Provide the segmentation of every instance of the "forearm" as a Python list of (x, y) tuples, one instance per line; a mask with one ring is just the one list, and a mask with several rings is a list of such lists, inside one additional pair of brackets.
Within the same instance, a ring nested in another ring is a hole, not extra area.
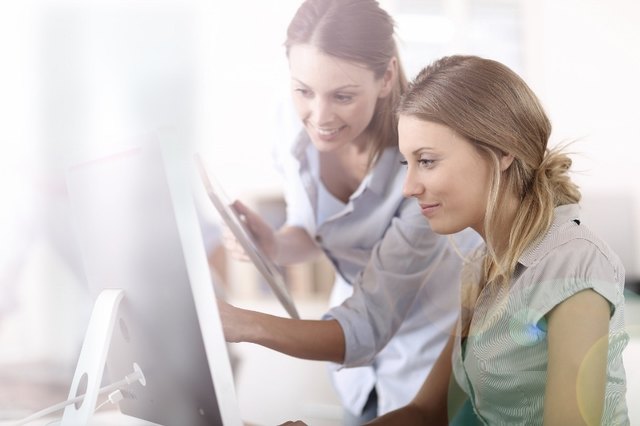
[(339, 363), (343, 363), (345, 352), (345, 338), (341, 327), (337, 320), (298, 320), (280, 317), (253, 311), (239, 309), (237, 314), (244, 317), (238, 322), (247, 325), (236, 341), (243, 341), (258, 344), (291, 356), (304, 359), (328, 361)]
[(277, 231), (275, 235), (276, 241), (276, 258), (273, 260), (280, 265), (288, 265), (302, 262), (310, 260), (322, 253), (320, 248), (311, 237), (306, 230), (300, 227), (292, 226), (284, 226)]

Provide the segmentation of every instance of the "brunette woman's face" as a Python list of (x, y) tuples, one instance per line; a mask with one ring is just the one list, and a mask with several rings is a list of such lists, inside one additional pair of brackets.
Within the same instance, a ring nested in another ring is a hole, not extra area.
[(398, 129), (399, 133), (399, 147), (407, 165), (407, 173), (402, 193), (407, 197), (413, 197), (417, 199), (423, 215), (427, 218), (434, 232), (441, 234), (453, 234), (470, 226), (483, 236), (483, 226), (490, 184), (491, 169), (487, 160), (481, 156), (471, 142), (447, 126), (437, 123), (423, 120), (410, 116), (400, 116)]
[(378, 98), (385, 95), (384, 78), (376, 79), (373, 71), (359, 64), (348, 62), (326, 54), (311, 45), (302, 44), (291, 47), (289, 54), (289, 62), (293, 100), (298, 114), (311, 140), (320, 152), (334, 151), (356, 140), (368, 126), (373, 116)]

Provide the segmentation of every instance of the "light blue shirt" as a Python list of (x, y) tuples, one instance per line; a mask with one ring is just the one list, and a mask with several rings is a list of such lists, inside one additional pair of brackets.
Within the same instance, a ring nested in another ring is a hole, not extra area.
[(469, 335), (463, 348), (458, 338), (452, 356), (454, 376), (461, 388), (466, 392), (479, 419), (489, 425), (541, 425), (543, 420), (543, 408), (548, 358), (546, 315), (557, 305), (582, 290), (593, 289), (609, 302), (611, 311), (607, 374), (604, 409), (602, 424), (619, 426), (629, 424), (625, 399), (626, 381), (622, 358), (622, 352), (629, 338), (624, 328), (624, 269), (618, 257), (580, 221), (578, 204), (556, 207), (554, 220), (550, 229), (542, 239), (524, 251), (519, 260), (515, 275), (509, 285), (500, 287), (484, 286), (475, 305)]
[[(312, 236), (335, 267), (337, 277), (332, 297), (334, 303), (345, 302), (329, 310), (324, 319), (337, 319), (344, 331), (346, 342), (345, 366), (360, 368), (339, 369), (333, 376), (334, 385), (345, 406), (356, 415), (361, 411), (371, 390), (375, 385), (378, 395), (378, 413), (382, 414), (406, 404), (414, 397), (447, 340), (457, 318), (459, 277), (462, 261), (448, 237), (437, 235), (431, 231), (415, 200), (404, 199), (401, 190), (405, 174), (398, 148), (387, 148), (343, 208), (318, 223), (319, 180), (317, 171), (318, 153), (303, 130), (298, 133), (292, 146), (283, 144), (277, 154), (284, 180), (287, 206), (287, 225), (302, 227)], [(479, 245), (480, 239), (474, 232), (468, 231), (454, 238), (464, 254)]]

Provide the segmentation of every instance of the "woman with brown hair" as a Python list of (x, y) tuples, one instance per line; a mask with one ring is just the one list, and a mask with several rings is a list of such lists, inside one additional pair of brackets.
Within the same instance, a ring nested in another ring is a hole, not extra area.
[[(335, 268), (336, 276), (331, 298), (332, 309), (320, 320), (298, 320), (281, 318), (221, 304), (220, 308), (227, 341), (257, 343), (296, 357), (333, 362), (332, 380), (345, 408), (345, 423), (360, 423), (407, 403), (416, 392), (444, 344), (455, 321), (458, 292), (452, 284), (458, 277), (462, 261), (446, 237), (435, 235), (421, 216), (418, 206), (402, 198), (401, 187), (404, 175), (399, 156), (395, 107), (407, 85), (395, 42), (393, 19), (373, 0), (307, 0), (300, 7), (290, 23), (285, 44), (290, 68), (292, 101), (302, 126), (290, 142), (284, 139), (278, 147), (284, 177), (287, 217), (285, 225), (276, 231), (240, 202), (233, 206), (246, 217), (249, 227), (264, 250), (277, 264), (286, 265), (309, 260), (318, 255), (326, 255)], [(469, 232), (457, 238), (461, 250), (476, 248), (479, 236)]]

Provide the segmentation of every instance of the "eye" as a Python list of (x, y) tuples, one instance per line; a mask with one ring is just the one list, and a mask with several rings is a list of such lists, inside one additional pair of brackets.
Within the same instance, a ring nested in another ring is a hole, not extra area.
[(309, 90), (305, 88), (296, 88), (295, 87), (294, 92), (304, 97), (310, 97), (312, 94), (313, 93)]
[(338, 102), (343, 103), (347, 103), (352, 101), (353, 99), (353, 95), (348, 94), (336, 93), (334, 96), (334, 97)]
[(418, 164), (422, 167), (427, 168), (431, 168), (435, 164), (435, 160), (423, 158), (421, 158), (418, 160)]
[[(416, 162), (420, 168), (431, 168), (435, 165), (436, 161), (437, 160), (424, 158), (420, 158), (416, 160)], [(400, 160), (400, 164), (405, 167), (408, 167), (408, 161), (406, 160)]]

